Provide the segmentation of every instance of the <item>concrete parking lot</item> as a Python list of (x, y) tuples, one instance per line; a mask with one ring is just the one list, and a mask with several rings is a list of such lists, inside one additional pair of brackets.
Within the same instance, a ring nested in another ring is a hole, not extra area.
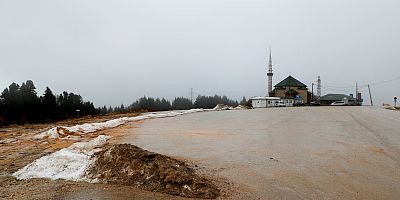
[(400, 112), (371, 107), (305, 107), (295, 108), (284, 108), (257, 109), (249, 110), (199, 113), (171, 118), (148, 120), (140, 124), (138, 128), (130, 129), (124, 137), (123, 142), (131, 143), (152, 151), (189, 160), (203, 167), (210, 175), (224, 178), (232, 183), (234, 189), (228, 199), (396, 199), (400, 199)]

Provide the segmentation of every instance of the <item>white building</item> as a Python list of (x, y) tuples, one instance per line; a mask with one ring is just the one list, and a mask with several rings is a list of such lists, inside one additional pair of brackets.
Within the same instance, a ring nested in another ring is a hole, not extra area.
[(259, 108), (278, 107), (289, 107), (293, 106), (294, 102), (294, 100), (285, 98), (286, 99), (282, 99), (279, 97), (254, 97), (252, 98), (251, 99), (253, 108)]
[(252, 107), (255, 108), (262, 108), (271, 107), (275, 107), (276, 103), (278, 103), (280, 100), (280, 98), (276, 97), (254, 97), (252, 98), (251, 99), (252, 103)]

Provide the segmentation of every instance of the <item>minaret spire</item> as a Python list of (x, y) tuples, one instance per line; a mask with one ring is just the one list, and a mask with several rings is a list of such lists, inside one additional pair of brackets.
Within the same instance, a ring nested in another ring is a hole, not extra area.
[(272, 67), (272, 56), (271, 47), (269, 47), (270, 52), (269, 53), (269, 62), (267, 75), (268, 79), (268, 97), (269, 95), (269, 94), (272, 90), (272, 78), (273, 74)]
[(269, 55), (269, 70), (272, 70), (272, 56), (271, 47), (269, 47), (269, 52), (270, 50)]

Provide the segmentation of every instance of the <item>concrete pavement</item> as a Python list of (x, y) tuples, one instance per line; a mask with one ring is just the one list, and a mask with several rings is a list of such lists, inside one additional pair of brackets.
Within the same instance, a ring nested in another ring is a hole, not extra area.
[(229, 199), (236, 199), (240, 198), (249, 199), (400, 199), (400, 112), (371, 107), (302, 107), (298, 108), (278, 108), (199, 113), (171, 118), (148, 120), (143, 123), (137, 128), (131, 129), (123, 140), (149, 150), (168, 155), (185, 158), (197, 163), (213, 175), (224, 178), (232, 182), (235, 188)]

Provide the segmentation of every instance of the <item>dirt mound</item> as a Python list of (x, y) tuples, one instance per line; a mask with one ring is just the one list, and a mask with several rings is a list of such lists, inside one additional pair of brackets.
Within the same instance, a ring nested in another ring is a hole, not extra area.
[(194, 170), (187, 166), (184, 162), (162, 155), (144, 150), (136, 146), (127, 144), (120, 144), (111, 146), (96, 154), (97, 159), (88, 171), (88, 177), (97, 179), (101, 182), (126, 185), (133, 185), (145, 190), (167, 193), (168, 194), (199, 198), (214, 198), (218, 197), (220, 192), (215, 185), (208, 180), (195, 174)]

